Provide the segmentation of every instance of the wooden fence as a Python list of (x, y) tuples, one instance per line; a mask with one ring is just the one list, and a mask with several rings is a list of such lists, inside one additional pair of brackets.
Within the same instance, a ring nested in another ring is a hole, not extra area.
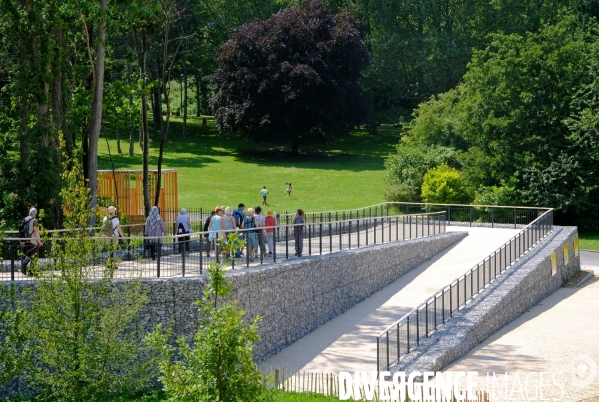
[[(331, 373), (324, 373), (301, 371), (293, 371), (285, 369), (269, 367), (263, 370), (263, 375), (267, 384), (271, 388), (275, 388), (293, 392), (304, 393), (309, 392), (339, 397), (339, 376)], [(477, 402), (489, 402), (488, 396), (486, 392), (476, 391)], [(436, 398), (436, 391), (434, 387), (432, 392), (435, 392), (435, 401), (441, 400), (444, 402), (457, 402), (457, 399), (453, 393), (449, 399), (444, 397), (439, 399)], [(374, 392), (374, 397), (369, 400), (376, 401), (381, 401), (377, 382)], [(410, 399), (406, 388), (405, 399), (400, 402), (420, 402), (425, 399)], [(365, 389), (362, 385), (359, 390), (361, 400), (367, 400)], [(391, 385), (385, 392), (386, 395), (392, 395), (393, 389)]]

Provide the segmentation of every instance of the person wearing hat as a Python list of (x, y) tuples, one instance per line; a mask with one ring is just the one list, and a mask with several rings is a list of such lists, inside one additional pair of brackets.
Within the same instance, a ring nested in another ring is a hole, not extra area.
[[(176, 217), (177, 235), (188, 234), (192, 232), (191, 227), (191, 223), (190, 218), (187, 212), (186, 208), (180, 208), (180, 214)], [(188, 254), (190, 251), (190, 236), (184, 236), (178, 237), (179, 247), (179, 252), (183, 253), (184, 249)]]
[(21, 267), (21, 270), (24, 275), (27, 275), (27, 268), (33, 257), (39, 250), (43, 244), (39, 230), (39, 224), (37, 218), (37, 208), (31, 208), (28, 216), (23, 220), (26, 224), (28, 239), (20, 243), (23, 248), (23, 255)]

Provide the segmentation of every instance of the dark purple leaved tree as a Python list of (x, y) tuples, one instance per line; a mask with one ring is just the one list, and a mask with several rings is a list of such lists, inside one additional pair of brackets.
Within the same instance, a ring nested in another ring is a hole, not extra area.
[(256, 21), (239, 27), (231, 39), (220, 48), (217, 59), (218, 67), (212, 78), (217, 86), (211, 101), (219, 131), (240, 131), (250, 139), (256, 141), (291, 142), (293, 154), (297, 154), (300, 142), (323, 141), (348, 134), (351, 128), (366, 120), (367, 108), (364, 93), (358, 82), (362, 71), (369, 64), (370, 56), (358, 31), (357, 23), (350, 13), (333, 15), (321, 0), (315, 0), (300, 7), (290, 8), (271, 16), (267, 21)]

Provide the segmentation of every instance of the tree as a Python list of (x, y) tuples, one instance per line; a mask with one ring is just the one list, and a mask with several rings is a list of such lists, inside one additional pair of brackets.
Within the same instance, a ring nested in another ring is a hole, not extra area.
[[(246, 323), (243, 318), (244, 312), (237, 309), (235, 301), (226, 301), (234, 286), (226, 279), (223, 265), (213, 262), (208, 269), (209, 283), (205, 290), (204, 299), (197, 301), (200, 314), (199, 328), (192, 347), (182, 336), (178, 341), (177, 359), (173, 358), (175, 350), (169, 343), (170, 331), (162, 332), (160, 327), (148, 337), (148, 343), (161, 352), (163, 357), (159, 365), (161, 373), (160, 378), (168, 395), (179, 401), (259, 401), (264, 394), (260, 373), (253, 360), (254, 344), (259, 338), (257, 333), (259, 318), (255, 318), (250, 324)], [(245, 244), (238, 237), (237, 233), (230, 233), (227, 244), (222, 244), (223, 254), (232, 255)]]
[(357, 23), (349, 13), (333, 15), (321, 1), (317, 0), (275, 14), (265, 21), (258, 21), (246, 24), (237, 29), (232, 38), (221, 47), (217, 59), (218, 68), (212, 77), (217, 87), (211, 100), (218, 129), (222, 132), (239, 130), (246, 136), (256, 141), (291, 141), (293, 154), (297, 154), (300, 141), (321, 141), (345, 135), (356, 125), (365, 120), (367, 108), (363, 91), (358, 82), (361, 72), (368, 64), (370, 57), (358, 32)]
[(89, 198), (89, 189), (84, 186), (82, 179), (82, 167), (77, 158), (69, 158), (65, 155), (63, 159), (63, 180), (65, 185), (61, 193), (64, 201), (66, 234), (56, 234), (51, 241), (53, 270), (42, 269), (35, 260), (31, 272), (38, 284), (25, 292), (27, 302), (20, 305), (25, 311), (21, 333), (28, 335), (25, 350), (30, 350), (32, 358), (28, 359), (23, 378), (35, 387), (44, 390), (45, 396), (57, 401), (103, 401), (115, 393), (136, 391), (149, 385), (152, 374), (153, 361), (144, 348), (141, 335), (135, 330), (135, 319), (147, 300), (140, 280), (133, 278), (118, 284), (113, 282), (114, 268), (90, 260), (90, 256), (96, 255), (99, 239), (90, 236), (86, 230), (76, 230), (85, 226), (90, 215)]

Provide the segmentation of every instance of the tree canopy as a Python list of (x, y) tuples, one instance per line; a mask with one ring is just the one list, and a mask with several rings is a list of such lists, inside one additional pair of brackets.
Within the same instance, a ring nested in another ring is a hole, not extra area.
[(370, 56), (358, 31), (357, 23), (350, 13), (333, 14), (322, 1), (312, 1), (300, 7), (293, 7), (273, 15), (267, 20), (248, 23), (238, 28), (231, 38), (219, 49), (216, 72), (212, 76), (216, 85), (212, 103), (218, 128), (225, 131), (239, 130), (248, 137), (258, 141), (290, 141), (296, 154), (300, 141), (324, 140), (348, 134), (350, 129), (365, 120), (367, 108), (363, 91), (358, 82), (362, 71), (368, 64)]
[[(448, 146), (453, 152), (452, 163), (457, 167), (470, 190), (470, 200), (496, 199), (512, 204), (521, 202), (558, 208), (561, 217), (575, 216), (583, 227), (589, 228), (597, 215), (594, 206), (599, 198), (599, 183), (596, 178), (596, 162), (599, 157), (597, 142), (599, 134), (596, 117), (598, 76), (597, 69), (599, 26), (595, 20), (567, 14), (560, 23), (545, 26), (539, 33), (495, 35), (491, 44), (484, 50), (475, 51), (463, 80), (456, 88), (423, 104), (415, 111), (413, 124), (409, 128), (403, 142), (418, 148)], [(403, 170), (390, 171), (388, 183), (396, 185), (407, 182), (402, 178)], [(414, 165), (430, 164), (429, 159), (412, 150)], [(394, 156), (387, 164), (392, 167), (399, 156)], [(398, 155), (404, 155), (403, 144), (398, 147)], [(446, 161), (438, 159), (436, 166)]]

